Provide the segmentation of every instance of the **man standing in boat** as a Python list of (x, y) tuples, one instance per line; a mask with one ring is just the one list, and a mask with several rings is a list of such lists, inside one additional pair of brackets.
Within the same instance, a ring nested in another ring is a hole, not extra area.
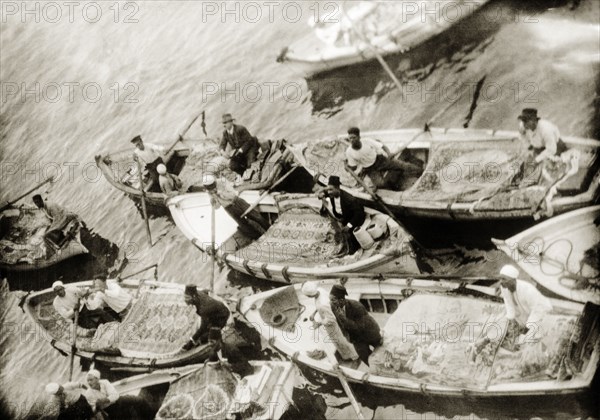
[[(318, 193), (318, 197), (322, 200), (329, 198), (331, 209), (331, 215), (342, 224), (342, 231), (348, 242), (351, 254), (361, 247), (352, 233), (354, 229), (359, 228), (364, 224), (366, 217), (364, 207), (359, 200), (340, 188), (341, 184), (340, 180), (338, 176), (330, 176), (328, 182), (328, 186)], [(321, 212), (329, 213), (325, 201)]]
[[(401, 182), (404, 175), (410, 173), (418, 173), (421, 169), (413, 164), (392, 158), (392, 154), (386, 146), (375, 140), (367, 138), (361, 138), (359, 128), (355, 127), (351, 127), (348, 131), (348, 139), (351, 143), (346, 150), (346, 157), (347, 163), (350, 169), (357, 172), (360, 177), (368, 176), (373, 184), (375, 188), (385, 188), (397, 190), (400, 188)], [(387, 176), (384, 172), (388, 172)]]
[(356, 351), (360, 358), (365, 364), (369, 364), (369, 357), (372, 352), (371, 346), (375, 348), (382, 345), (383, 339), (381, 335), (379, 324), (369, 314), (363, 305), (359, 302), (354, 300), (346, 299), (348, 294), (346, 288), (339, 284), (333, 285), (329, 295), (332, 309), (341, 328), (348, 336), (349, 340), (354, 346)]
[(219, 146), (222, 151), (230, 161), (230, 169), (240, 175), (255, 161), (259, 152), (259, 144), (257, 138), (251, 135), (249, 131), (244, 126), (238, 125), (233, 123), (234, 119), (230, 113), (225, 113), (222, 118), (224, 129), (221, 142)]
[(211, 203), (216, 209), (222, 206), (227, 213), (235, 220), (241, 233), (250, 239), (256, 240), (265, 233), (270, 227), (268, 222), (260, 213), (256, 208), (252, 209), (243, 219), (242, 216), (250, 206), (248, 202), (241, 198), (230, 183), (224, 179), (217, 180), (212, 174), (206, 174), (203, 180), (203, 185), (211, 197)]

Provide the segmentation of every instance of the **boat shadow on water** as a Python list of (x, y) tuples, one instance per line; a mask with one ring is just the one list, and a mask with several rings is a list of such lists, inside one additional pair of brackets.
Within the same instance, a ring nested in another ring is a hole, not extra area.
[[(472, 14), (465, 17), (451, 27), (408, 51), (386, 55), (384, 59), (400, 82), (407, 93), (411, 92), (410, 83), (421, 83), (439, 69), (448, 69), (457, 74), (465, 70), (467, 66), (493, 42), (493, 37), (503, 26), (517, 22), (535, 21), (537, 15), (551, 8), (558, 8), (568, 6), (573, 7), (573, 0), (535, 1), (521, 2), (517, 0), (501, 0), (487, 3)], [(373, 59), (368, 61), (315, 74), (307, 79), (308, 88), (312, 94), (310, 98), (313, 108), (313, 113), (332, 117), (341, 111), (344, 103), (360, 98), (374, 96), (378, 101), (396, 88), (390, 77), (377, 61)], [(420, 91), (414, 97), (420, 101), (422, 95)]]

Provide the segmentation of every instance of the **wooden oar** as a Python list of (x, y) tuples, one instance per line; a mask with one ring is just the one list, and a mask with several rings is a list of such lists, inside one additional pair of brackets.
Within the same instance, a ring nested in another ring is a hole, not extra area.
[(147, 236), (150, 245), (152, 248), (152, 240), (147, 211), (146, 204), (146, 193), (144, 187), (141, 164), (137, 155), (134, 153), (134, 159), (137, 165), (138, 171), (138, 175), (140, 186), (141, 197), (143, 216), (144, 217)]
[(399, 90), (402, 98), (403, 94), (402, 86), (400, 82), (397, 78), (392, 70), (377, 49), (364, 34), (354, 27), (354, 22), (349, 16), (344, 8), (342, 6), (342, 11), (347, 20), (350, 22), (350, 27), (353, 32), (364, 42), (373, 53), (380, 64), (387, 73), (394, 83)]
[(216, 241), (215, 236), (216, 238), (216, 222), (215, 207), (211, 205), (211, 244), (212, 252), (211, 269), (211, 273), (210, 288), (211, 292), (214, 292), (215, 268), (216, 258), (216, 247), (215, 243)]
[(75, 311), (73, 323), (73, 334), (71, 342), (71, 348), (69, 370), (69, 381), (71, 381), (73, 376), (74, 364), (74, 358), (76, 350), (76, 346), (77, 330), (79, 314), (80, 299), (78, 299), (77, 304), (75, 308)]
[(183, 137), (199, 117), (202, 116), (202, 124), (203, 130), (206, 136), (205, 125), (205, 113), (203, 110), (202, 112), (194, 117), (191, 121), (178, 136), (177, 140), (168, 148), (164, 154), (166, 155), (175, 147), (178, 142), (183, 140)]
[(117, 276), (116, 280), (120, 282), (121, 281), (125, 279), (130, 278), (145, 271), (149, 270), (153, 268), (157, 269), (158, 264), (154, 264), (145, 268), (135, 272), (123, 277), (119, 276)]
[(366, 184), (348, 165), (345, 160), (344, 165), (346, 170), (372, 198), (384, 211), (389, 216), (402, 228), (406, 231), (409, 236), (409, 240), (410, 240), (422, 249), (423, 251), (428, 252), (427, 249), (414, 238), (400, 221), (389, 208), (385, 203), (382, 198), (378, 195), (370, 188)]
[(263, 198), (271, 192), (273, 188), (277, 186), (287, 178), (298, 166), (294, 164), (288, 172), (281, 177), (266, 190), (262, 193), (256, 201), (239, 217), (243, 218), (259, 205)]
[(9, 207), (20, 200), (28, 195), (32, 192), (38, 189), (44, 185), (50, 182), (53, 182), (53, 176), (51, 176), (39, 184), (27, 191), (17, 198), (4, 204), (0, 209), (0, 211), (2, 211)]
[(363, 419), (365, 418), (355, 397), (346, 378), (337, 361), (334, 356), (326, 352), (327, 357), (329, 361), (332, 366), (333, 370), (340, 382), (356, 413), (358, 419)]

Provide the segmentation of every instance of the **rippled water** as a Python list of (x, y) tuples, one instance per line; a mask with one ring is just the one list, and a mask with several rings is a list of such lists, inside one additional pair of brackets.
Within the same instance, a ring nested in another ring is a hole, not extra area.
[[(158, 262), (161, 281), (209, 285), (209, 272), (205, 259), (165, 217), (150, 220), (155, 246), (148, 247), (143, 221), (133, 202), (109, 186), (92, 162), (98, 152), (125, 148), (137, 133), (152, 142), (169, 142), (191, 117), (205, 109), (209, 136), (219, 136), (221, 114), (228, 111), (260, 138), (285, 138), (292, 142), (305, 141), (357, 125), (366, 130), (421, 126), (437, 113), (436, 126), (514, 129), (521, 107), (537, 106), (541, 115), (554, 121), (564, 134), (599, 138), (599, 8), (597, 0), (584, 0), (573, 11), (563, 1), (523, 1), (496, 0), (454, 28), (406, 54), (386, 58), (406, 88), (400, 93), (375, 61), (306, 80), (292, 67), (274, 62), (279, 50), (307, 32), (306, 22), (316, 8), (313, 2), (301, 2), (301, 17), (296, 24), (288, 2), (275, 3), (269, 17), (269, 7), (261, 4), (262, 19), (255, 23), (245, 20), (241, 2), (239, 23), (235, 13), (221, 16), (221, 2), (170, 2), (102, 3), (100, 15), (84, 2), (74, 7), (71, 23), (67, 5), (56, 23), (56, 13), (40, 3), (3, 2), (0, 35), (0, 77), (3, 83), (0, 122), (1, 199), (12, 198), (53, 172), (62, 175), (56, 184), (44, 188), (49, 200), (60, 203), (81, 215), (90, 229), (94, 259), (79, 259), (47, 272), (9, 276), (11, 289), (41, 289), (60, 276), (67, 281), (81, 280), (97, 269), (116, 269), (124, 255), (128, 258), (125, 274)], [(67, 378), (68, 361), (43, 341), (16, 304), (21, 292), (3, 293), (0, 376), (3, 403), (11, 416), (24, 416), (47, 382)], [(487, 417), (597, 417), (598, 406), (580, 399), (526, 400), (519, 406), (510, 401), (449, 401), (381, 392), (357, 386), (357, 396), (369, 417), (415, 419), (462, 416)], [(451, 248), (443, 261), (431, 266), (438, 271), (492, 275), (505, 258), (487, 248), (484, 234), (479, 248)], [(310, 382), (307, 387), (323, 396), (326, 417), (345, 418), (354, 416), (336, 381), (304, 371)], [(265, 289), (271, 285), (223, 272), (218, 277), (218, 291), (250, 285)], [(459, 241), (421, 225), (418, 232), (429, 244), (443, 246)], [(40, 13), (39, 23), (34, 14), (20, 16), (22, 6)], [(200, 127), (194, 126), (189, 135), (202, 138)], [(455, 228), (453, 233), (470, 239), (473, 235)], [(476, 84), (481, 86), (477, 100), (473, 100)], [(255, 18), (247, 8), (245, 17)]]

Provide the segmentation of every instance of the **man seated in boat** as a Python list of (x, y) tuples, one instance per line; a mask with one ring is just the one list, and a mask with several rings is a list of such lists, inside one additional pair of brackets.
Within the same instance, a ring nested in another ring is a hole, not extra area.
[(182, 346), (182, 350), (186, 351), (191, 349), (198, 344), (206, 344), (208, 341), (209, 332), (211, 328), (223, 329), (227, 323), (228, 319), (230, 315), (230, 311), (224, 303), (209, 296), (207, 292), (203, 291), (199, 292), (195, 285), (185, 285), (184, 298), (186, 304), (194, 306), (198, 315), (202, 318), (200, 327), (192, 336), (187, 343)]
[(102, 323), (115, 321), (116, 319), (107, 312), (100, 308), (96, 309), (89, 309), (85, 304), (85, 298), (89, 295), (89, 290), (84, 290), (77, 287), (65, 285), (60, 281), (55, 281), (52, 286), (55, 295), (53, 306), (57, 313), (65, 319), (70, 321), (75, 319), (76, 312), (78, 312), (77, 322), (80, 327), (88, 329), (95, 329)]
[(58, 249), (75, 236), (78, 226), (78, 216), (68, 212), (56, 205), (46, 203), (43, 199), (41, 195), (37, 194), (32, 197), (33, 202), (46, 216), (51, 221), (51, 225), (47, 229), (45, 235), (46, 241), (53, 247)]
[(379, 326), (375, 319), (368, 313), (366, 309), (360, 302), (345, 298), (348, 294), (346, 288), (339, 284), (335, 284), (332, 288), (329, 296), (332, 309), (342, 331), (347, 335), (349, 340), (353, 345), (359, 357), (365, 364), (369, 364), (369, 357), (373, 350), (371, 347), (375, 348), (382, 345), (383, 340)]
[(203, 179), (203, 186), (210, 195), (211, 199), (211, 204), (217, 209), (222, 206), (227, 213), (235, 220), (238, 225), (240, 232), (250, 239), (259, 239), (270, 227), (268, 222), (255, 207), (249, 213), (242, 218), (242, 216), (250, 207), (249, 203), (240, 197), (238, 193), (226, 179), (220, 178), (217, 180), (212, 174), (206, 174)]
[(117, 320), (121, 321), (132, 305), (132, 296), (122, 288), (113, 280), (107, 281), (106, 276), (98, 276), (94, 281), (94, 287), (91, 293), (86, 297), (86, 306), (88, 309), (95, 310), (101, 309), (107, 312)]
[[(330, 176), (328, 182), (328, 186), (318, 193), (318, 197), (323, 201), (322, 213), (329, 214), (333, 216), (342, 226), (342, 232), (347, 240), (351, 254), (360, 249), (360, 245), (354, 236), (353, 231), (362, 227), (366, 219), (366, 214), (363, 206), (359, 200), (340, 188), (341, 184), (340, 180), (338, 176)], [(329, 197), (330, 207), (330, 211), (324, 199)]]
[(249, 131), (244, 126), (238, 125), (233, 123), (234, 119), (230, 113), (225, 113), (222, 118), (224, 129), (221, 141), (219, 147), (224, 155), (230, 159), (229, 164), (231, 170), (241, 175), (255, 161), (259, 151), (259, 146), (257, 138), (251, 135)]
[(347, 163), (350, 169), (357, 172), (359, 176), (363, 177), (368, 176), (375, 188), (384, 188), (398, 190), (402, 182), (403, 176), (420, 172), (421, 168), (414, 164), (393, 158), (391, 152), (386, 146), (375, 140), (367, 138), (361, 138), (359, 128), (355, 127), (351, 127), (348, 131), (348, 139), (351, 143), (346, 150), (346, 157)]
[[(309, 317), (314, 323), (317, 329), (320, 324), (324, 327), (327, 336), (326, 340), (333, 343), (336, 349), (336, 358), (349, 362), (358, 361), (359, 357), (355, 349), (344, 335), (332, 309), (329, 297), (323, 289), (318, 287), (316, 283), (308, 281), (302, 287), (302, 293), (307, 296), (315, 299), (316, 312)], [(319, 316), (319, 320), (314, 319), (317, 313)]]
[(522, 140), (528, 143), (528, 148), (531, 152), (534, 162), (539, 163), (546, 159), (550, 159), (562, 153), (568, 149), (560, 137), (560, 133), (558, 128), (550, 121), (539, 118), (537, 109), (531, 108), (525, 108), (519, 116), (519, 132)]
[(144, 143), (140, 135), (138, 135), (131, 140), (136, 148), (134, 152), (140, 163), (143, 170), (144, 183), (148, 178), (153, 181), (157, 181), (158, 179), (157, 166), (162, 163), (164, 164), (164, 148), (160, 146)]
[(164, 193), (168, 195), (173, 195), (178, 193), (182, 187), (182, 183), (180, 179), (176, 175), (168, 173), (166, 165), (159, 163), (156, 168), (158, 175), (158, 179), (160, 190)]
[(43, 414), (39, 417), (44, 418), (65, 419), (90, 419), (93, 415), (93, 410), (85, 397), (82, 393), (86, 386), (78, 382), (68, 382), (61, 385), (57, 383), (53, 382), (46, 385), (45, 392), (51, 396), (51, 401), (47, 403), (43, 409)]
[(95, 420), (103, 420), (109, 418), (103, 410), (107, 407), (116, 402), (119, 398), (119, 394), (111, 383), (107, 379), (102, 379), (99, 370), (91, 369), (86, 376), (87, 388), (83, 394), (92, 409), (93, 415), (90, 419)]

